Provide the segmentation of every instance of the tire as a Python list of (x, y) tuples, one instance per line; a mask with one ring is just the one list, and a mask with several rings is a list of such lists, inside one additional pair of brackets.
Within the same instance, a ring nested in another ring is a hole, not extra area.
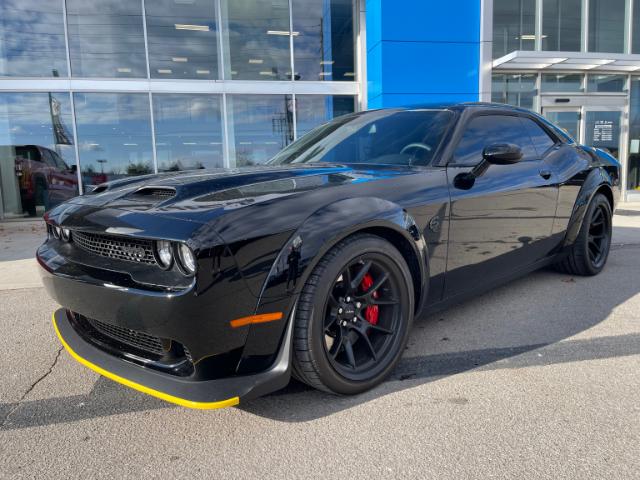
[[(293, 373), (297, 379), (317, 389), (336, 394), (349, 395), (361, 393), (381, 383), (393, 369), (402, 355), (413, 320), (414, 306), (414, 291), (411, 273), (403, 257), (393, 245), (379, 237), (367, 234), (357, 234), (340, 242), (326, 253), (314, 269), (304, 285), (298, 301), (294, 327), (293, 358)], [(348, 285), (358, 285), (353, 296), (349, 296)]]
[(577, 238), (571, 247), (566, 257), (556, 264), (556, 268), (563, 273), (584, 276), (592, 276), (598, 274), (605, 266), (610, 250), (612, 234), (612, 212), (608, 199), (602, 194), (598, 193), (593, 198), (587, 210)]

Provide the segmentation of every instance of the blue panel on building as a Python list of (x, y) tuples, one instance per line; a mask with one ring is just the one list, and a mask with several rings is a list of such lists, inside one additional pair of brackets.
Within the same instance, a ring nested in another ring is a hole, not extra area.
[[(476, 101), (479, 97), (480, 26), (480, 0), (467, 0), (444, 2), (420, 0), (367, 0), (367, 54), (368, 102), (369, 108), (449, 101)], [(446, 22), (442, 19), (455, 19), (455, 23)]]

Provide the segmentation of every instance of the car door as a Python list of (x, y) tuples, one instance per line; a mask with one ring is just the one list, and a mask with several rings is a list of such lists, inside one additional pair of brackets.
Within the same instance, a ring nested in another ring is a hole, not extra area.
[[(522, 118), (512, 112), (504, 113), (484, 111), (467, 115), (454, 139), (455, 146), (447, 163), (447, 178), (449, 186), (451, 206), (449, 243), (445, 284), (445, 297), (451, 297), (468, 291), (479, 290), (509, 274), (533, 264), (547, 256), (553, 248), (551, 236), (557, 201), (557, 187), (553, 173), (535, 147)], [(491, 144), (517, 144), (523, 151), (522, 160), (515, 164), (490, 166), (484, 173), (471, 182), (461, 180), (468, 179), (468, 173), (483, 160), (483, 150)]]

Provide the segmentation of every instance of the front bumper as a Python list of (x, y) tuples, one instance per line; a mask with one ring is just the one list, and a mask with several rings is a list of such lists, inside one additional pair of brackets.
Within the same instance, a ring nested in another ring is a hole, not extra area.
[(251, 399), (282, 388), (288, 384), (291, 374), (291, 335), (292, 321), (289, 317), (284, 340), (272, 367), (258, 374), (211, 380), (200, 380), (170, 375), (129, 362), (121, 358), (111, 355), (87, 342), (74, 328), (65, 309), (58, 309), (53, 316), (53, 326), (62, 344), (72, 357), (85, 366), (108, 378), (131, 388), (181, 406), (198, 409), (215, 409), (237, 405), (242, 400)]

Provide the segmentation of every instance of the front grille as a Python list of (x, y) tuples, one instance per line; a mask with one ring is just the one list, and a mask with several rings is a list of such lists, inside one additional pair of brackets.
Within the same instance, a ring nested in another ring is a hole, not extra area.
[(99, 332), (106, 336), (125, 344), (147, 352), (162, 356), (167, 352), (169, 345), (169, 341), (145, 333), (114, 325), (105, 323), (94, 319), (87, 318), (88, 323)]
[(146, 264), (155, 265), (156, 261), (153, 252), (153, 245), (152, 241), (97, 234), (73, 231), (72, 236), (72, 240), (76, 245), (84, 250), (91, 252), (104, 257), (117, 259)]

